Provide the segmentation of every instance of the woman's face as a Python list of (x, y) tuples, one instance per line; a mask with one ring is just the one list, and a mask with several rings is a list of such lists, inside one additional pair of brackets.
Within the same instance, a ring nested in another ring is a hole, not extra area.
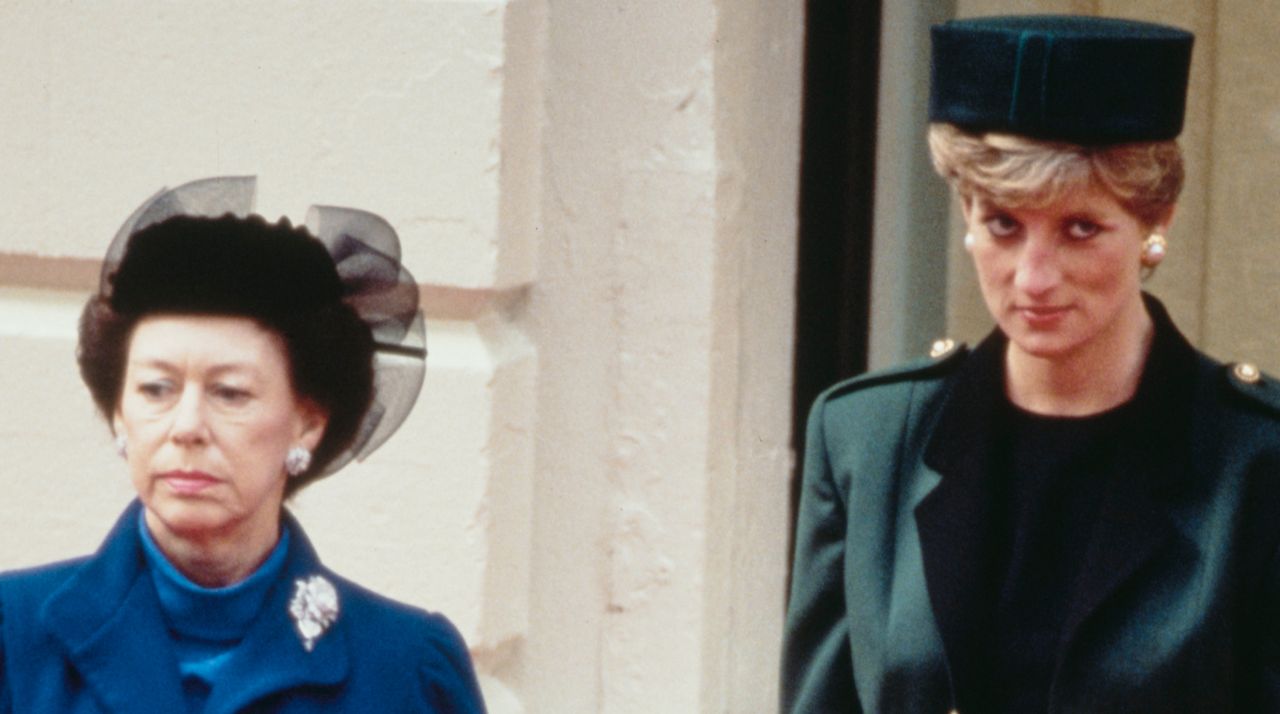
[(274, 543), (287, 475), (283, 465), (287, 451), (295, 445), (314, 450), (326, 424), (320, 411), (293, 393), (283, 339), (246, 317), (159, 315), (140, 319), (132, 334), (119, 405), (113, 422), (117, 433), (127, 438), (127, 461), (149, 525), (158, 538), (173, 536), (189, 540), (262, 538)]
[(1051, 359), (1066, 358), (1096, 349), (1106, 350), (1133, 336), (1126, 333), (1127, 326), (1143, 324), (1140, 291), (1142, 241), (1150, 232), (1104, 189), (1092, 186), (1074, 191), (1055, 203), (1035, 208), (1011, 208), (980, 197), (968, 198), (963, 205), (967, 226), (975, 240), (970, 250), (987, 307), (1014, 347), (1032, 356)]

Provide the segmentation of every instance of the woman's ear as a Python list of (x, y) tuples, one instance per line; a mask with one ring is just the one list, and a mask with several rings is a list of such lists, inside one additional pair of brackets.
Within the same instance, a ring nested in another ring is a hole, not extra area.
[(970, 195), (964, 195), (962, 194), (958, 196), (963, 218), (967, 228), (971, 222), (971, 215), (974, 208), (974, 198)]
[(322, 439), (326, 428), (329, 416), (328, 411), (312, 399), (301, 399), (298, 403), (298, 426), (297, 441), (307, 449), (314, 451)]
[(1176, 214), (1177, 204), (1175, 203), (1169, 205), (1158, 218), (1156, 222), (1152, 227), (1151, 232), (1162, 235), (1167, 236), (1169, 231), (1172, 226)]

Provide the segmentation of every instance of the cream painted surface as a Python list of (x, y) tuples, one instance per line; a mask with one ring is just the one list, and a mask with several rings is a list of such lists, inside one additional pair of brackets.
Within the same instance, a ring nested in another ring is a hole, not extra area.
[(0, 9), (0, 85), (7, 166), (0, 173), (0, 190), (6, 197), (7, 251), (100, 258), (104, 243), (135, 204), (161, 187), (208, 175), (259, 174), (259, 210), (269, 217), (288, 215), (300, 220), (312, 202), (358, 206), (379, 213), (398, 228), (416, 278), (424, 282), (474, 287), (524, 282), (529, 276), (531, 250), (505, 250), (509, 241), (525, 242), (523, 233), (498, 234), (500, 142), (506, 2), (428, 2), (336, 5), (323, 12), (292, 2), (244, 0), (200, 4), (134, 0), (94, 3), (14, 1)]
[(17, 0), (0, 9), (0, 151), (0, 399), (0, 451), (4, 456), (0, 570), (90, 552), (133, 492), (75, 369), (73, 329), (84, 297), (95, 285), (93, 264), (132, 207), (161, 187), (218, 174), (257, 174), (259, 212), (301, 220), (312, 203), (356, 206), (384, 215), (400, 233), (407, 264), (424, 288), (430, 356), (422, 398), (401, 431), (371, 458), (302, 492), (291, 505), (329, 565), (377, 591), (449, 615), (468, 639), (492, 712), (757, 712), (773, 707), (785, 583), (795, 236), (803, 18), (800, 4), (703, 0), (456, 0), (310, 5), (280, 0), (187, 4), (126, 0), (90, 4)]
[(86, 292), (70, 292), (14, 287), (0, 287), (0, 336), (75, 340), (80, 312), (87, 296)]
[(711, 445), (706, 539), (709, 558), (703, 601), (705, 653), (701, 663), (704, 684), (699, 712), (770, 712), (777, 697), (782, 612), (785, 605), (785, 580), (775, 575), (787, 571), (789, 532), (788, 482), (793, 461), (789, 446), (792, 356), (790, 347), (794, 332), (798, 170), (804, 17), (803, 3), (762, 2), (722, 4), (716, 20), (717, 50), (714, 58), (716, 151), (719, 175), (716, 191), (716, 277), (711, 312), (713, 321), (710, 401)]
[[(1186, 124), (1181, 140), (1187, 164), (1187, 182), (1171, 234), (1169, 256), (1145, 287), (1167, 303), (1177, 323), (1194, 343), (1224, 361), (1247, 360), (1280, 374), (1280, 248), (1280, 203), (1276, 199), (1280, 176), (1280, 108), (1280, 45), (1275, 42), (1273, 29), (1280, 21), (1280, 1), (1236, 2), (1225, 0), (1020, 0), (958, 0), (957, 16), (1022, 12), (1079, 12), (1178, 24), (1196, 33)], [(981, 303), (968, 257), (959, 247), (960, 224), (953, 218), (950, 253), (948, 322), (954, 335), (972, 341), (984, 335), (991, 323)]]
[[(711, 2), (645, 3), (551, 0), (549, 8), (546, 238), (531, 306), (532, 328), (541, 363), (539, 409), (549, 406), (560, 418), (540, 421), (534, 520), (535, 552), (530, 652), (521, 674), (532, 711), (697, 711), (704, 640), (699, 634), (707, 554), (705, 546), (709, 413), (708, 386), (712, 321), (715, 171), (712, 66), (715, 14)], [(579, 318), (570, 324), (552, 317), (564, 310), (576, 310)]]
[[(84, 293), (7, 288), (0, 290), (0, 389), (6, 405), (0, 412), (0, 453), (5, 454), (5, 498), (0, 499), (0, 521), (23, 535), (0, 540), (0, 553), (5, 568), (34, 565), (94, 550), (132, 493), (126, 469), (115, 454), (106, 426), (96, 415), (91, 399), (79, 382), (74, 357), (74, 333)], [(90, 530), (79, 526), (80, 521), (95, 521), (100, 524)]]
[[(3, 496), (0, 500), (0, 523), (5, 524), (6, 536), (0, 540), (0, 569), (30, 566), (92, 552), (133, 495), (126, 467), (116, 455), (106, 424), (97, 416), (87, 390), (79, 383), (72, 335), (82, 294), (4, 290), (0, 302), (0, 390), (5, 407), (0, 410), (0, 454), (4, 454)], [(24, 315), (19, 309), (24, 302), (32, 308)]]

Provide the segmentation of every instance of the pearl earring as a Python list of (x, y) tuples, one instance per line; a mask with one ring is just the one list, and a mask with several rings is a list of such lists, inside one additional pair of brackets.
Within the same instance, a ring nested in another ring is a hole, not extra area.
[(1143, 241), (1141, 256), (1141, 262), (1144, 267), (1149, 268), (1155, 268), (1164, 258), (1167, 252), (1167, 242), (1164, 236), (1158, 233), (1153, 233)]
[(127, 438), (123, 435), (117, 435), (114, 440), (115, 449), (120, 458), (127, 459)]
[(970, 250), (974, 247), (976, 240), (972, 233), (966, 233), (963, 239), (963, 245), (966, 250)]
[(285, 469), (289, 476), (294, 477), (298, 476), (305, 472), (310, 466), (312, 458), (312, 452), (305, 448), (300, 446), (294, 446), (287, 453), (284, 462)]

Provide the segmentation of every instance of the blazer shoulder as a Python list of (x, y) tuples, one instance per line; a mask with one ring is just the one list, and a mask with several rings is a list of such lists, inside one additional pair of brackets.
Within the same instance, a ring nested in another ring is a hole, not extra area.
[(456, 627), (443, 615), (392, 599), (335, 574), (333, 578), (340, 588), (343, 607), (353, 619), (360, 621), (360, 630), (369, 636), (375, 645), (386, 648), (397, 643), (407, 648), (404, 652), (420, 651), (424, 644), (450, 657), (459, 652), (466, 653), (466, 646)]
[(0, 573), (0, 600), (12, 601), (20, 599), (36, 603), (41, 603), (82, 566), (89, 558), (85, 556), (67, 560)]
[(352, 648), (362, 659), (384, 661), (387, 667), (402, 667), (408, 664), (415, 669), (424, 700), (431, 704), (431, 711), (484, 712), (483, 700), (467, 646), (457, 628), (443, 615), (388, 598), (340, 576), (333, 575), (342, 594), (343, 608), (352, 619), (350, 628)]
[(1226, 388), (1230, 394), (1244, 404), (1263, 413), (1273, 419), (1280, 420), (1280, 383), (1275, 378), (1259, 369), (1256, 365), (1250, 362), (1236, 362), (1217, 366), (1223, 372)]
[[(59, 562), (0, 573), (0, 613), (3, 617), (0, 628), (0, 650), (7, 645), (12, 645), (12, 651), (25, 651), (29, 657), (35, 657), (45, 641), (46, 630), (42, 623), (45, 609), (51, 599), (80, 569), (86, 558)], [(0, 681), (11, 667), (12, 662), (0, 662)], [(0, 706), (0, 712), (6, 711)]]
[(934, 346), (929, 357), (913, 360), (894, 367), (873, 371), (847, 379), (832, 386), (820, 394), (816, 402), (820, 404), (889, 386), (941, 380), (953, 373), (965, 360), (971, 351), (966, 345), (954, 343), (948, 340), (939, 340)]

